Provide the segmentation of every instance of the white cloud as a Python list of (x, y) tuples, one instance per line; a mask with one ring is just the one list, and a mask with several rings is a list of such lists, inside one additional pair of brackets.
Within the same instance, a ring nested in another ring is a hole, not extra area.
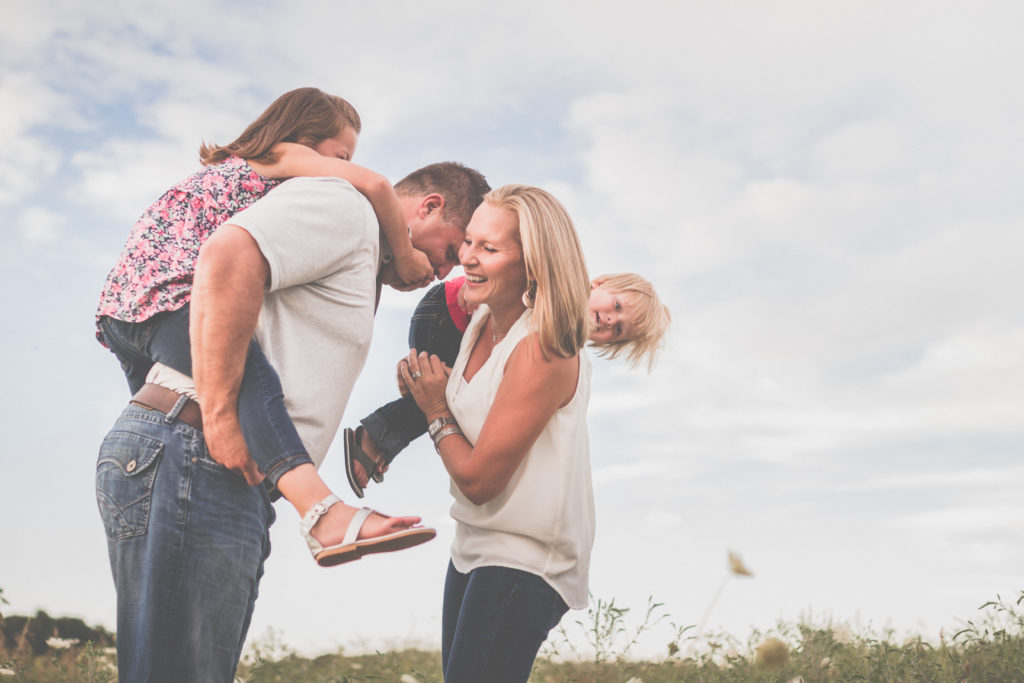
[(57, 241), (61, 236), (61, 229), (66, 222), (65, 216), (41, 207), (32, 207), (21, 212), (18, 218), (18, 225), (23, 239), (30, 244), (39, 245), (50, 244)]

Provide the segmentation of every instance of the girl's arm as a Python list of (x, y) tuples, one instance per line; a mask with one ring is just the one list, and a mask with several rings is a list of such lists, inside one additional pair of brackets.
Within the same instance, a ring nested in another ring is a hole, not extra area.
[[(474, 504), (481, 505), (492, 500), (503, 491), (523, 459), (558, 409), (570, 401), (576, 390), (579, 372), (579, 357), (563, 358), (550, 353), (546, 360), (537, 335), (531, 334), (520, 343), (510, 356), (502, 381), (476, 443), (472, 444), (461, 434), (446, 435), (439, 443), (439, 452), (446, 468), (461, 492)], [(441, 416), (453, 419), (444, 398), (445, 377), (439, 358), (410, 352), (409, 365), (402, 368), (403, 379), (430, 422)], [(414, 381), (410, 377), (418, 368), (423, 374)]]
[(266, 177), (275, 179), (297, 177), (339, 177), (349, 182), (371, 202), (384, 235), (391, 247), (396, 275), (408, 285), (424, 286), (434, 279), (434, 271), (426, 255), (413, 247), (410, 238), (408, 226), (401, 204), (390, 182), (382, 175), (343, 159), (322, 156), (311, 148), (295, 143), (279, 143), (272, 149), (278, 156), (274, 163), (269, 164), (252, 161), (248, 162), (255, 170)]

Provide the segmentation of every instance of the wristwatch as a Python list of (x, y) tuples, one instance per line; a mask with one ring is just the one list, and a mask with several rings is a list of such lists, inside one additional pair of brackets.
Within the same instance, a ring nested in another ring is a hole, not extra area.
[(431, 438), (434, 439), (441, 429), (448, 425), (455, 425), (457, 424), (454, 418), (450, 418), (445, 416), (440, 416), (431, 422), (428, 426), (428, 432)]

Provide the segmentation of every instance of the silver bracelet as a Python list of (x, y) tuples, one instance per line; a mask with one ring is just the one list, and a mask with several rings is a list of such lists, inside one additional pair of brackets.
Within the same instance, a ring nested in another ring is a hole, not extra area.
[(463, 433), (457, 424), (449, 424), (436, 433), (433, 438), (435, 449), (439, 454), (440, 442), (444, 437), (453, 434), (461, 434)]

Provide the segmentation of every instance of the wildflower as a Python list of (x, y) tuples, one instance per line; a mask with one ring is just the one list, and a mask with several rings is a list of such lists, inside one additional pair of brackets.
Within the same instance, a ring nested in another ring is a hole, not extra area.
[(755, 656), (755, 660), (758, 665), (768, 668), (777, 669), (782, 668), (787, 662), (789, 655), (788, 647), (782, 640), (773, 637), (769, 637), (762, 642), (756, 649)]
[(50, 637), (46, 642), (49, 647), (55, 649), (67, 649), (74, 645), (76, 645), (81, 641), (78, 639), (64, 639), (56, 637)]
[(403, 674), (400, 679), (399, 678), (400, 683), (420, 683), (418, 679), (413, 676), (409, 674)]
[(818, 666), (823, 670), (825, 675), (828, 680), (835, 680), (838, 675), (838, 670), (831, 657), (824, 657)]
[(16, 672), (14, 670), (4, 667), (6, 668), (0, 668), (0, 675), (5, 676), (15, 676)]
[(630, 679), (625, 683), (643, 683), (642, 679), (638, 677), (634, 677)]
[(850, 644), (853, 640), (853, 634), (849, 626), (845, 624), (839, 624), (838, 626), (834, 626), (832, 630), (832, 637), (835, 642), (841, 644)]
[(752, 577), (753, 573), (743, 564), (742, 560), (738, 554), (730, 550), (728, 553), (728, 559), (731, 571), (734, 575)]

